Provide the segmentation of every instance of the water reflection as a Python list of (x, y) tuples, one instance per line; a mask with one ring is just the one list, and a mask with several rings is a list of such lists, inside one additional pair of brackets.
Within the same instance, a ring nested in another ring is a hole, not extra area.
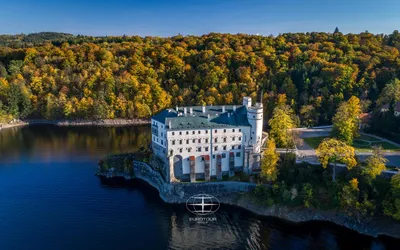
[(28, 127), (6, 129), (0, 132), (0, 157), (2, 157), (2, 161), (19, 161), (23, 158), (32, 161), (48, 162), (54, 160), (63, 161), (67, 160), (71, 161), (94, 160), (98, 160), (99, 156), (114, 153), (132, 152), (137, 150), (141, 147), (145, 147), (149, 145), (151, 138), (150, 130), (149, 126), (110, 127), (99, 127), (95, 128), (91, 127), (59, 127), (48, 125), (36, 125)]
[(112, 128), (88, 127), (63, 128), (51, 126), (34, 126), (2, 130), (0, 136), (0, 249), (10, 250), (17, 249), (65, 250), (110, 249), (239, 249), (380, 249), (399, 249), (399, 240), (366, 237), (343, 228), (324, 223), (293, 224), (272, 218), (260, 218), (244, 210), (222, 205), (215, 215), (218, 221), (201, 224), (189, 221), (192, 215), (184, 205), (165, 204), (154, 189), (138, 180), (126, 186), (120, 183), (102, 182), (94, 175), (98, 160), (105, 155), (112, 152), (131, 152), (150, 143), (150, 131), (149, 126)]

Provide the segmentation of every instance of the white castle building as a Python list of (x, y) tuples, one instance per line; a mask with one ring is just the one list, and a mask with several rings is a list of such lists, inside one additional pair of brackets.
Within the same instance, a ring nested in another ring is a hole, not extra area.
[(253, 173), (260, 170), (261, 148), (263, 139), (263, 103), (256, 103), (253, 107), (251, 97), (243, 97), (243, 105), (176, 107), (176, 109), (166, 109), (153, 116), (151, 120), (152, 126), (152, 152), (165, 162), (168, 181), (181, 180), (189, 180), (193, 182), (197, 180), (208, 180), (212, 178), (221, 179), (223, 175), (233, 176), (235, 172)]

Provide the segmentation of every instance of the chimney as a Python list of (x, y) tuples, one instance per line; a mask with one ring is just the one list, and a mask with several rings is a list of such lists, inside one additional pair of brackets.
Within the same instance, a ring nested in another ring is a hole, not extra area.
[(210, 114), (208, 114), (207, 116), (208, 122), (210, 119)]
[(184, 107), (184, 112), (185, 116), (187, 112), (187, 108), (185, 107)]
[(206, 109), (204, 105), (202, 107), (202, 112), (205, 113), (206, 111)]
[(225, 110), (225, 105), (223, 105), (222, 107), (222, 111), (224, 114)]
[(233, 111), (236, 111), (236, 105), (233, 106)]
[(176, 106), (176, 112), (180, 111), (179, 110), (178, 106)]
[(243, 106), (244, 106), (248, 108), (252, 106), (252, 102), (251, 97), (243, 97)]
[(193, 114), (193, 108), (191, 106), (190, 108), (189, 111), (190, 109), (190, 114)]
[(172, 127), (171, 120), (170, 119), (168, 123), (169, 125), (168, 124), (170, 130)]

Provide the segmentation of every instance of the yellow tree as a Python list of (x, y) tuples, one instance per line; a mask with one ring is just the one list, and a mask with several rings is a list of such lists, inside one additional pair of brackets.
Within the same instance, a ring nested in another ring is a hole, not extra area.
[(340, 139), (344, 141), (349, 144), (352, 144), (354, 137), (357, 137), (358, 135), (359, 117), (361, 113), (361, 107), (359, 98), (352, 96), (348, 101), (340, 104), (334, 117), (333, 118), (333, 133)]
[(279, 159), (279, 155), (276, 151), (276, 146), (275, 142), (272, 138), (268, 140), (266, 149), (265, 150), (263, 154), (263, 156), (261, 164), (261, 176), (265, 178), (268, 181), (274, 181), (277, 179), (278, 171), (277, 167), (277, 163)]
[(380, 175), (382, 171), (386, 170), (386, 164), (388, 160), (383, 156), (382, 152), (382, 148), (379, 146), (373, 148), (373, 154), (367, 158), (365, 168), (363, 169), (363, 173), (372, 179), (375, 179), (377, 175)]
[(269, 124), (271, 128), (270, 133), (270, 135), (276, 142), (280, 147), (287, 147), (289, 146), (291, 142), (291, 138), (289, 132), (288, 134), (289, 129), (290, 129), (294, 127), (294, 123), (292, 117), (292, 111), (289, 107), (285, 106), (279, 106), (274, 109), (273, 113), (273, 117), (269, 120)]
[(316, 150), (317, 157), (324, 168), (328, 168), (327, 167), (329, 163), (333, 163), (334, 165), (332, 173), (332, 181), (335, 181), (336, 177), (336, 167), (338, 161), (346, 164), (347, 168), (350, 169), (356, 166), (357, 163), (355, 157), (355, 152), (354, 148), (341, 141), (336, 139), (329, 138), (324, 140), (323, 140)]

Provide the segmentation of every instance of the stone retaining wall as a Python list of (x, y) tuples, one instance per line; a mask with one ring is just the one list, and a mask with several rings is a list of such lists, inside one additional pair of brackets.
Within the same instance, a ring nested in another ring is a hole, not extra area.
[(185, 183), (176, 182), (172, 183), (166, 183), (159, 172), (155, 171), (151, 166), (145, 163), (137, 161), (133, 161), (134, 174), (135, 178), (138, 178), (146, 182), (158, 190), (160, 196), (165, 202), (172, 203), (185, 203), (189, 197), (203, 193), (212, 195), (218, 198), (242, 192), (252, 192), (257, 185), (253, 183), (249, 183), (232, 181)]

